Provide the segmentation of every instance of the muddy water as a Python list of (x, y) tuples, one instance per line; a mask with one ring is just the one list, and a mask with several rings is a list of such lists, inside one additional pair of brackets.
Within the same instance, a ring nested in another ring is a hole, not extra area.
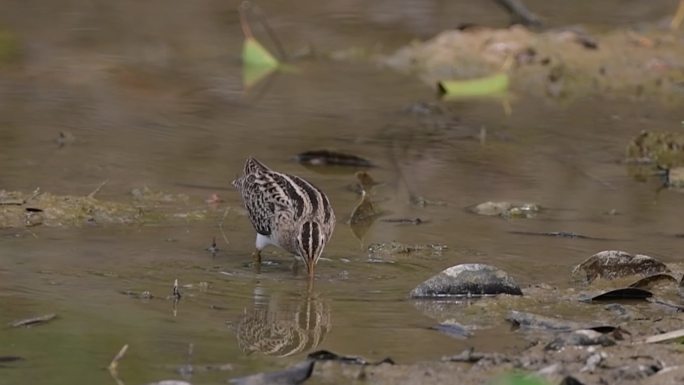
[[(627, 141), (642, 129), (678, 130), (682, 111), (655, 103), (596, 99), (564, 104), (518, 97), (509, 117), (498, 102), (463, 102), (439, 105), (441, 112), (424, 115), (405, 111), (417, 102), (436, 103), (433, 92), (414, 79), (387, 72), (369, 64), (310, 59), (297, 63), (298, 71), (280, 74), (246, 95), (243, 91), (238, 56), (241, 34), (231, 2), (117, 2), (29, 2), (0, 4), (0, 26), (16, 33), (25, 49), (21, 64), (4, 69), (0, 82), (0, 189), (31, 191), (37, 187), (58, 194), (86, 195), (107, 179), (99, 199), (127, 201), (131, 189), (144, 186), (190, 197), (191, 206), (206, 208), (205, 199), (215, 192), (223, 198), (209, 221), (178, 221), (159, 226), (5, 229), (0, 232), (0, 324), (53, 311), (59, 317), (49, 324), (27, 329), (0, 328), (0, 355), (19, 355), (25, 360), (0, 369), (0, 383), (70, 384), (112, 382), (105, 367), (124, 343), (131, 347), (120, 365), (120, 379), (128, 385), (181, 376), (177, 368), (191, 363), (195, 372), (184, 375), (195, 383), (221, 383), (228, 377), (289, 365), (314, 348), (408, 362), (456, 353), (469, 346), (487, 351), (515, 349), (524, 344), (502, 325), (483, 330), (467, 340), (452, 339), (430, 329), (436, 321), (405, 299), (407, 292), (419, 282), (446, 267), (463, 262), (492, 263), (510, 272), (525, 286), (542, 282), (566, 288), (571, 267), (596, 251), (617, 248), (658, 256), (667, 262), (678, 262), (681, 256), (682, 193), (658, 189), (657, 179), (642, 184), (630, 179), (620, 161)], [(270, 249), (260, 275), (249, 266), (254, 234), (229, 183), (250, 154), (272, 167), (308, 178), (328, 192), (339, 218), (338, 229), (319, 266), (316, 285), (310, 292), (302, 276), (292, 272), (290, 256)], [(291, 52), (311, 42), (322, 51), (352, 47), (393, 47), (465, 20), (504, 25), (507, 17), (486, 4), (473, 9), (464, 2), (406, 2), (401, 8), (384, 1), (372, 6), (353, 2), (313, 3), (293, 15), (289, 2), (262, 3)], [(377, 221), (359, 239), (345, 223), (358, 198), (347, 187), (355, 181), (352, 173), (309, 170), (291, 160), (296, 153), (317, 148), (337, 149), (366, 157), (380, 166), (370, 172), (381, 184), (372, 197), (389, 218), (421, 218), (429, 222), (418, 227)], [(535, 220), (508, 220), (470, 215), (464, 207), (488, 200), (532, 201), (546, 208)], [(450, 247), (441, 253), (369, 262), (366, 248), (370, 243), (393, 241), (410, 244), (439, 243)], [(605, 11), (592, 13), (598, 27), (662, 17), (674, 7), (664, 0), (635, 15), (633, 7), (610, 19)], [(534, 237), (517, 232), (570, 231), (604, 240)], [(183, 298), (177, 305), (168, 299), (175, 278), (182, 284)], [(441, 203), (422, 207), (409, 203), (411, 194)], [(205, 250), (215, 236), (220, 249), (215, 256)], [(564, 16), (572, 23), (582, 15), (582, 6)], [(74, 136), (65, 145), (55, 143), (61, 131)], [(552, 15), (558, 14), (547, 3), (529, 1)], [(230, 364), (230, 370), (207, 370), (206, 365)], [(231, 206), (224, 220), (225, 241), (217, 225)], [(460, 16), (454, 21), (445, 16), (450, 11)]]

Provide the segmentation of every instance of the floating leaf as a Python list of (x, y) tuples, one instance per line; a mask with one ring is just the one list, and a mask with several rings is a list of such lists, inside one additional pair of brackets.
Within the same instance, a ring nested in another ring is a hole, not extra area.
[(371, 167), (375, 166), (369, 161), (356, 155), (349, 154), (326, 150), (314, 150), (312, 151), (308, 151), (298, 154), (296, 158), (299, 163), (317, 166), (330, 165), (340, 166), (361, 167)]
[(481, 78), (463, 80), (456, 80), (442, 81), (438, 82), (438, 88), (440, 93), (448, 97), (472, 97), (495, 96), (501, 95), (507, 91), (509, 86), (509, 76), (505, 73), (499, 73)]
[(279, 68), (280, 62), (254, 37), (248, 22), (243, 11), (242, 7), (240, 10), (240, 21), (245, 39), (243, 43), (242, 55), (243, 69), (243, 84), (247, 89)]
[(242, 56), (243, 64), (249, 67), (260, 67), (264, 69), (274, 69), (279, 66), (279, 61), (253, 37), (246, 37), (243, 46)]

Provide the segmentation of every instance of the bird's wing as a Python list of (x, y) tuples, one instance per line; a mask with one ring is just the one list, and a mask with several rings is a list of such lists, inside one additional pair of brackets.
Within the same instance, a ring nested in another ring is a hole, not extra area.
[(256, 159), (252, 157), (249, 157), (246, 161), (244, 167), (244, 173), (245, 175), (254, 174), (261, 172), (265, 172), (269, 171), (269, 168), (265, 165)]
[(290, 197), (287, 181), (276, 173), (255, 173), (257, 174), (246, 175), (242, 183), (242, 194), (244, 203), (250, 218), (257, 232), (263, 235), (271, 235), (276, 218), (280, 221), (293, 217), (295, 213), (299, 212), (299, 201)]

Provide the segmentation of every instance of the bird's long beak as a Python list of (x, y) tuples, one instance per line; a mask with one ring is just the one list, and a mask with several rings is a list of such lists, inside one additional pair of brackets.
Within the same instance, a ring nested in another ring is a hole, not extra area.
[(313, 278), (315, 274), (315, 264), (313, 260), (307, 260), (307, 271), (310, 279), (314, 279)]

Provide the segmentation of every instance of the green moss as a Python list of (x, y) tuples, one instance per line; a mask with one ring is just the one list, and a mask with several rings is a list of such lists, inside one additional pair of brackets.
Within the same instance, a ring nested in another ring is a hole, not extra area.
[[(116, 202), (100, 200), (90, 196), (65, 196), (46, 193), (38, 193), (28, 194), (16, 191), (6, 191), (0, 190), (0, 227), (11, 228), (40, 225), (53, 226), (79, 226), (87, 224), (107, 225), (112, 224), (157, 224), (180, 220), (189, 221), (197, 221), (206, 219), (210, 216), (208, 210), (188, 207), (188, 197), (184, 195), (176, 195), (146, 190), (145, 198), (138, 196), (131, 202)], [(166, 203), (161, 208), (160, 202)]]
[(668, 132), (655, 132), (643, 131), (631, 141), (627, 147), (626, 154), (628, 160), (633, 162), (654, 164), (664, 168), (669, 168), (684, 165), (684, 134)]

